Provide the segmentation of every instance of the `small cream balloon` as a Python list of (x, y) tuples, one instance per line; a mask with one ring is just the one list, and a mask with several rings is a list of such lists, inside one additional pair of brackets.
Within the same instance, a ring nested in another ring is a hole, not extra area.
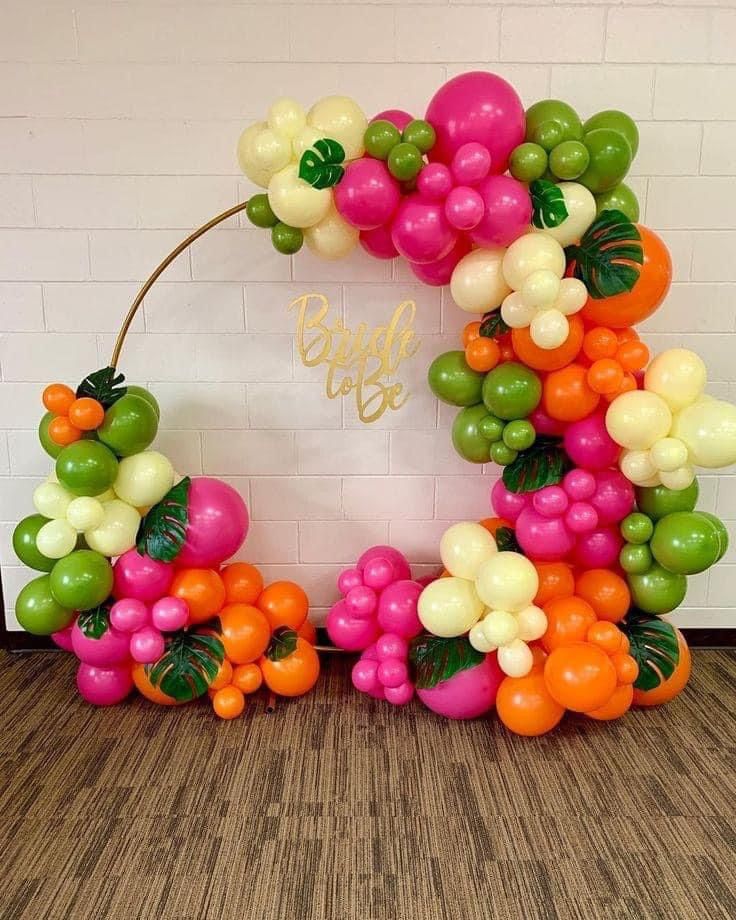
[(632, 390), (617, 396), (610, 404), (606, 414), (605, 422), (609, 435), (620, 445), (630, 450), (648, 450), (658, 440), (669, 435), (672, 424), (672, 414), (667, 404), (659, 395), (643, 390)]
[(537, 228), (536, 232), (544, 234), (556, 240), (562, 247), (566, 247), (579, 240), (595, 220), (597, 208), (593, 194), (585, 186), (574, 182), (562, 182), (557, 185), (563, 196), (568, 215), (557, 227), (551, 227)]
[(561, 281), (559, 294), (553, 306), (562, 313), (567, 316), (577, 313), (584, 307), (588, 297), (588, 292), (583, 282), (575, 278), (563, 278)]
[(695, 352), (680, 347), (664, 351), (655, 357), (646, 370), (644, 380), (644, 388), (661, 396), (674, 413), (697, 401), (702, 394), (707, 381), (707, 372), (705, 364)]
[(527, 644), (521, 639), (517, 638), (513, 642), (498, 649), (497, 658), (499, 667), (507, 676), (517, 678), (527, 676), (533, 667), (533, 655)]
[(688, 463), (688, 451), (686, 445), (678, 438), (666, 437), (659, 440), (653, 444), (649, 452), (652, 464), (659, 472), (672, 472)]
[(485, 605), (492, 609), (505, 610), (513, 613), (521, 610), (530, 605), (538, 589), (538, 576), (535, 567), (526, 557), (514, 552), (499, 552), (481, 565), (478, 571), (475, 584), (478, 595)]
[(89, 548), (109, 557), (119, 556), (131, 549), (135, 546), (137, 533), (140, 522), (140, 515), (136, 508), (119, 499), (114, 499), (104, 504), (104, 517), (102, 523), (96, 528), (86, 531), (84, 536)]
[(51, 559), (61, 559), (73, 551), (76, 545), (78, 536), (76, 530), (64, 519), (55, 519), (47, 522), (40, 528), (36, 536), (36, 547), (41, 554)]
[(418, 616), (423, 626), (434, 635), (442, 637), (454, 637), (468, 632), (477, 622), (483, 611), (483, 605), (476, 592), (472, 582), (461, 578), (451, 576), (437, 580), (426, 586), (420, 595), (418, 603)]
[(520, 292), (512, 292), (505, 298), (501, 307), (501, 316), (504, 322), (511, 328), (528, 328), (537, 314), (537, 308), (526, 303)]
[(150, 506), (162, 500), (174, 484), (174, 469), (169, 459), (158, 451), (151, 450), (142, 452), (122, 459), (119, 464), (117, 477), (112, 487), (119, 498), (130, 505), (137, 507)]
[(462, 258), (456, 265), (451, 277), (450, 290), (453, 299), (458, 307), (466, 313), (481, 314), (497, 309), (511, 291), (503, 276), (502, 265), (505, 250), (498, 247), (474, 249)]
[(260, 122), (244, 130), (238, 143), (237, 154), (240, 167), (247, 177), (256, 184), (267, 188), (274, 175), (290, 163), (292, 159), (292, 147), (289, 139), (273, 130), (264, 122)]
[(280, 221), (292, 227), (305, 228), (313, 226), (321, 221), (328, 213), (332, 204), (332, 197), (330, 188), (316, 189), (298, 176), (298, 165), (291, 164), (274, 175), (268, 186), (268, 198), (270, 206)]
[(547, 617), (544, 611), (539, 607), (535, 605), (530, 605), (519, 612), (516, 616), (518, 631), (518, 638), (526, 642), (530, 642), (540, 638), (546, 632), (548, 624)]
[(355, 100), (346, 96), (334, 95), (323, 98), (314, 104), (307, 115), (307, 124), (319, 131), (320, 136), (338, 141), (345, 150), (346, 161), (362, 156), (364, 149), (364, 135), (368, 124), (366, 116)]
[(654, 464), (649, 450), (630, 450), (623, 452), (619, 462), (620, 470), (627, 479), (635, 485), (644, 486), (659, 485), (659, 473), (657, 468)]
[(332, 204), (326, 216), (315, 225), (304, 230), (304, 239), (309, 249), (324, 260), (332, 261), (344, 258), (356, 247), (359, 241), (359, 230), (346, 222)]
[(483, 630), (482, 621), (473, 625), (468, 634), (468, 638), (472, 647), (483, 654), (489, 653), (495, 650), (496, 646), (489, 642), (486, 638)]
[(561, 280), (556, 273), (548, 269), (541, 269), (528, 275), (521, 287), (519, 292), (525, 304), (538, 310), (548, 309), (553, 306), (560, 292)]
[(493, 536), (481, 525), (475, 522), (460, 522), (449, 527), (444, 533), (440, 542), (440, 555), (443, 565), (451, 575), (472, 580), (476, 577), (478, 570), (482, 563), (497, 553), (497, 547)]
[(57, 482), (44, 482), (34, 490), (32, 502), (36, 510), (45, 517), (53, 519), (65, 519), (68, 508), (74, 496)]
[(506, 282), (512, 290), (520, 291), (526, 279), (534, 272), (548, 270), (561, 279), (565, 272), (566, 264), (564, 251), (558, 242), (546, 234), (527, 233), (516, 240), (509, 246), (503, 258), (502, 269)]
[(298, 161), (305, 151), (313, 147), (314, 143), (323, 136), (319, 131), (307, 125), (295, 135), (292, 141), (292, 149), (294, 158)]
[(695, 478), (695, 471), (691, 465), (685, 465), (673, 471), (663, 471), (659, 473), (659, 478), (662, 485), (674, 491), (680, 491), (689, 487)]
[(66, 517), (67, 522), (78, 532), (82, 532), (98, 527), (104, 519), (104, 510), (103, 505), (99, 498), (85, 496), (74, 499), (67, 508)]
[(696, 402), (680, 411), (675, 418), (672, 434), (684, 442), (688, 449), (691, 463), (708, 469), (720, 469), (736, 463), (736, 406), (728, 402), (707, 397), (703, 397)]
[(487, 641), (495, 648), (511, 643), (519, 635), (519, 628), (516, 617), (507, 610), (493, 610), (482, 619), (480, 625)]
[(291, 141), (306, 127), (306, 114), (304, 109), (295, 99), (285, 97), (277, 100), (272, 104), (268, 112), (268, 124), (271, 129)]
[(567, 319), (558, 309), (550, 309), (537, 312), (531, 321), (529, 328), (530, 336), (535, 345), (546, 350), (557, 348), (565, 342), (569, 334), (569, 324)]

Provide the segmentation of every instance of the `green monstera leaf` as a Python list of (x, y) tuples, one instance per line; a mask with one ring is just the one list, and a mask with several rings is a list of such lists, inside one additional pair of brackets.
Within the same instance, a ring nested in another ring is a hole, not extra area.
[(185, 540), (188, 517), (188, 499), (191, 482), (190, 477), (184, 477), (181, 481), (173, 486), (160, 502), (153, 506), (142, 519), (138, 531), (136, 545), (139, 552), (159, 561), (170, 562), (176, 558)]
[(125, 395), (128, 387), (122, 385), (125, 378), (122, 373), (118, 373), (114, 367), (106, 367), (91, 373), (86, 376), (77, 388), (76, 393), (77, 398), (88, 397), (97, 400), (106, 409), (112, 405)]
[(205, 693), (216, 676), (225, 656), (223, 642), (216, 636), (181, 631), (173, 634), (164, 653), (158, 661), (146, 667), (146, 672), (152, 685), (179, 702), (188, 702), (201, 696)]
[(504, 484), (509, 491), (516, 493), (530, 492), (559, 483), (572, 464), (563, 448), (559, 439), (539, 435), (532, 446), (520, 452), (514, 461), (504, 467), (502, 477)]
[(643, 249), (640, 242), (641, 236), (636, 226), (620, 210), (605, 210), (599, 215), (583, 236), (579, 244), (567, 247), (566, 256), (575, 262), (574, 276), (582, 280), (592, 298), (600, 299), (631, 291), (639, 277), (639, 269), (635, 266), (643, 264)]
[(634, 684), (635, 688), (645, 691), (654, 689), (671, 676), (679, 661), (680, 654), (677, 633), (674, 626), (658, 617), (632, 608), (619, 626), (629, 639), (631, 656), (635, 658), (639, 666), (639, 674)]
[(495, 541), (499, 552), (512, 552), (524, 555), (523, 551), (520, 546), (516, 537), (514, 528), (509, 527), (499, 527), (495, 533)]
[(344, 171), (342, 164), (345, 159), (345, 150), (337, 141), (327, 138), (323, 138), (318, 140), (302, 154), (299, 164), (298, 176), (316, 189), (324, 189), (336, 185), (342, 178)]
[(94, 608), (80, 613), (77, 619), (77, 625), (82, 632), (87, 638), (96, 639), (100, 639), (107, 631), (110, 625), (109, 617), (110, 607), (110, 602), (107, 601)]
[(539, 179), (533, 181), (530, 185), (530, 191), (533, 209), (532, 223), (537, 229), (554, 228), (560, 226), (568, 216), (568, 211), (562, 190), (553, 182), (547, 180)]
[(473, 648), (467, 638), (463, 636), (444, 638), (424, 633), (412, 640), (410, 647), (410, 661), (414, 667), (416, 687), (420, 689), (430, 689), (460, 672), (474, 667), (482, 662), (485, 656)]
[(510, 328), (501, 317), (500, 310), (496, 310), (484, 315), (479, 328), (479, 333), (480, 337), (496, 338), (504, 335), (510, 332)]
[(295, 651), (297, 646), (298, 635), (296, 631), (288, 627), (279, 627), (274, 631), (265, 654), (266, 658), (272, 661), (279, 661), (285, 659)]

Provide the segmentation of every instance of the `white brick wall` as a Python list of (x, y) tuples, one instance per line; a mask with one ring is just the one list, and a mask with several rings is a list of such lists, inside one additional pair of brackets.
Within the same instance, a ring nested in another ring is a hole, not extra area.
[[(699, 350), (710, 366), (714, 392), (736, 400), (732, 339), (736, 320), (736, 12), (733, 0), (682, 0), (560, 3), (451, 0), (301, 3), (151, 0), (145, 2), (4, 0), (0, 33), (0, 557), (7, 605), (27, 578), (9, 550), (13, 522), (31, 511), (30, 493), (47, 466), (34, 437), (41, 386), (54, 378), (72, 382), (108, 359), (116, 327), (142, 279), (187, 230), (250, 193), (233, 157), (237, 135), (280, 94), (295, 95), (306, 104), (331, 91), (353, 94), (369, 113), (394, 105), (422, 113), (431, 94), (447, 77), (481, 65), (512, 80), (527, 104), (551, 94), (571, 101), (585, 115), (606, 107), (623, 107), (639, 120), (643, 140), (631, 179), (645, 206), (644, 221), (662, 233), (672, 250), (677, 280), (665, 306), (645, 325), (655, 349), (682, 343)], [(244, 492), (254, 520), (244, 555), (262, 564), (266, 578), (295, 577), (307, 587), (318, 612), (331, 603), (338, 568), (372, 542), (391, 540), (425, 568), (436, 560), (439, 536), (448, 520), (485, 516), (493, 470), (474, 469), (454, 456), (450, 443), (451, 411), (437, 406), (423, 380), (431, 356), (452, 346), (464, 318), (444, 294), (416, 284), (406, 270), (357, 254), (346, 263), (325, 264), (302, 252), (291, 261), (273, 253), (264, 235), (235, 220), (201, 241), (165, 273), (135, 324), (121, 365), (131, 380), (151, 384), (164, 408), (160, 445), (183, 471), (220, 474)], [(306, 370), (295, 358), (289, 301), (311, 287), (325, 293), (350, 324), (383, 322), (401, 299), (416, 298), (422, 349), (401, 372), (413, 392), (409, 406), (368, 428), (359, 424), (351, 401), (327, 402), (322, 393), (322, 370)], [(694, 580), (679, 622), (695, 626), (736, 626), (736, 546), (714, 571)], [(703, 476), (704, 506), (736, 523), (736, 478)]]

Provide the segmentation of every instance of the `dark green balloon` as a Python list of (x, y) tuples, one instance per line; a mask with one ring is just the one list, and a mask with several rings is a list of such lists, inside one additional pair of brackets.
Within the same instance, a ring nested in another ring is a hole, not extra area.
[(388, 156), (387, 165), (390, 173), (397, 179), (401, 181), (410, 181), (416, 178), (424, 163), (420, 150), (413, 144), (408, 143), (402, 142), (393, 147)]
[(552, 149), (549, 156), (549, 166), (552, 173), (560, 179), (567, 181), (577, 179), (588, 167), (590, 160), (590, 155), (586, 147), (581, 141), (569, 140), (561, 143)]
[(364, 134), (364, 145), (368, 154), (372, 157), (379, 159), (386, 160), (390, 152), (401, 140), (401, 134), (394, 124), (386, 120), (377, 120), (368, 125)]
[(632, 159), (631, 148), (625, 137), (618, 132), (608, 128), (598, 128), (587, 133), (583, 139), (590, 155), (590, 163), (578, 180), (583, 185), (595, 194), (607, 191), (620, 183), (628, 171)]
[(729, 533), (723, 521), (715, 515), (708, 512), (699, 511), (698, 513), (712, 522), (719, 536), (720, 544), (719, 554), (716, 561), (719, 561), (725, 554), (729, 545)]
[(14, 529), (12, 540), (14, 552), (21, 562), (33, 569), (44, 572), (50, 572), (54, 566), (56, 561), (45, 556), (38, 551), (36, 543), (36, 538), (39, 530), (49, 519), (39, 514), (33, 514), (21, 520)]
[(516, 147), (512, 152), (509, 163), (509, 170), (512, 176), (521, 182), (530, 182), (542, 178), (547, 168), (548, 160), (547, 153), (543, 147), (535, 143), (527, 142)]
[(117, 475), (118, 461), (111, 449), (98, 441), (78, 440), (64, 448), (57, 459), (55, 468), (57, 477), (60, 483), (76, 496), (94, 496), (99, 495), (111, 487)]
[(16, 618), (24, 630), (35, 635), (49, 635), (62, 629), (70, 624), (74, 616), (74, 611), (64, 607), (57, 602), (50, 591), (50, 575), (42, 575), (25, 585), (17, 597), (15, 608), (15, 614)]
[(584, 134), (599, 128), (606, 128), (616, 131), (625, 137), (631, 149), (633, 159), (638, 151), (639, 141), (639, 133), (635, 122), (624, 112), (617, 110), (605, 110), (591, 116), (583, 125)]
[(622, 520), (620, 526), (620, 532), (623, 538), (630, 543), (635, 544), (646, 544), (650, 540), (654, 530), (653, 522), (647, 515), (641, 512), (633, 512)]
[(415, 119), (407, 124), (402, 133), (402, 140), (407, 143), (413, 145), (422, 153), (426, 153), (430, 151), (436, 142), (436, 134), (434, 129), (430, 123), (421, 119)]
[(597, 215), (606, 210), (619, 210), (634, 223), (638, 222), (640, 215), (640, 209), (638, 200), (635, 194), (627, 184), (622, 182), (605, 192), (595, 195)]
[(38, 431), (39, 440), (45, 452), (55, 460), (64, 447), (55, 443), (50, 437), (48, 430), (49, 425), (55, 417), (52, 412), (46, 412), (41, 419), (39, 424)]
[(435, 358), (428, 371), (428, 381), (430, 388), (437, 398), (446, 403), (457, 406), (470, 406), (481, 402), (483, 382), (485, 378), (485, 374), (472, 370), (468, 365), (463, 351), (457, 350), (444, 353)]
[[(579, 117), (573, 108), (566, 103), (559, 100), (545, 99), (534, 104), (526, 111), (526, 140), (531, 140), (539, 143), (534, 136), (542, 126), (551, 123), (559, 127), (558, 138), (549, 150), (558, 143), (568, 140), (580, 140), (583, 135), (583, 127)], [(547, 126), (541, 133), (551, 137), (553, 133)]]
[(528, 416), (537, 406), (541, 398), (542, 390), (540, 378), (531, 370), (525, 366), (514, 362), (506, 362), (498, 365), (486, 375), (482, 389), (483, 400), (489, 412), (504, 420), (522, 419)]
[(107, 409), (104, 420), (97, 432), (100, 441), (109, 447), (118, 456), (125, 457), (138, 453), (147, 448), (155, 438), (158, 428), (158, 418), (155, 410), (149, 401), (134, 393), (128, 393)]
[(279, 221), (272, 229), (271, 234), (272, 244), (275, 250), (282, 254), (291, 255), (299, 251), (302, 247), (304, 239), (303, 232), (300, 228), (293, 227)]
[(487, 463), (490, 459), (491, 442), (481, 433), (480, 426), (482, 422), (488, 415), (487, 408), (482, 404), (465, 407), (456, 415), (452, 429), (452, 442), (457, 452), (466, 460), (476, 463)]
[(662, 485), (653, 487), (635, 487), (637, 508), (655, 522), (666, 515), (680, 511), (691, 511), (695, 508), (699, 493), (697, 478), (684, 490), (672, 490)]
[(697, 511), (682, 511), (666, 515), (657, 522), (650, 544), (653, 556), (661, 566), (670, 572), (683, 575), (692, 575), (705, 571), (718, 560), (721, 547), (721, 537), (713, 522)]
[(148, 389), (137, 385), (127, 385), (127, 395), (136, 395), (148, 402), (154, 410), (158, 419), (160, 420), (160, 407), (155, 397)]
[(107, 599), (112, 588), (113, 580), (113, 570), (107, 558), (95, 551), (87, 549), (75, 551), (57, 561), (49, 577), (51, 594), (58, 604), (69, 609), (80, 611), (88, 610), (97, 606)]
[(687, 580), (685, 575), (669, 572), (655, 562), (644, 574), (628, 574), (627, 579), (631, 592), (633, 605), (645, 612), (661, 615), (676, 609), (683, 602), (687, 588)]
[(246, 214), (251, 223), (260, 228), (270, 228), (274, 226), (278, 223), (278, 219), (271, 207), (268, 199), (268, 195), (264, 193), (259, 193), (251, 197), (248, 201), (246, 208)]

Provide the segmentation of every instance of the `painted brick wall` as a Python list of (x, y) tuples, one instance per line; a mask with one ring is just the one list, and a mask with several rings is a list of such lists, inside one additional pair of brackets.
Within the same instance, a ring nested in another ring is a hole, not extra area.
[[(7, 607), (29, 575), (16, 565), (9, 545), (13, 522), (31, 511), (31, 489), (50, 468), (35, 439), (41, 385), (53, 379), (72, 381), (108, 360), (114, 332), (140, 281), (187, 230), (250, 193), (233, 157), (237, 134), (280, 94), (296, 95), (305, 105), (332, 91), (354, 95), (368, 113), (396, 105), (421, 114), (431, 93), (449, 76), (481, 65), (511, 79), (527, 104), (549, 95), (569, 100), (585, 115), (604, 107), (622, 107), (638, 119), (643, 137), (632, 183), (641, 197), (645, 222), (662, 234), (672, 249), (677, 278), (666, 304), (646, 327), (655, 350), (681, 343), (698, 351), (710, 366), (713, 393), (736, 399), (734, 348), (736, 273), (736, 14), (733, 2), (589, 3), (388, 2), (384, 3), (86, 2), (3, 0), (0, 44), (0, 554)], [(436, 563), (438, 538), (448, 521), (485, 515), (494, 470), (473, 469), (453, 455), (449, 437), (450, 412), (438, 408), (423, 383), (431, 356), (454, 345), (463, 317), (443, 293), (414, 284), (405, 270), (360, 256), (331, 266), (302, 253), (290, 260), (274, 254), (264, 236), (235, 221), (211, 234), (166, 272), (136, 323), (121, 364), (129, 379), (150, 384), (163, 405), (163, 429), (157, 443), (183, 471), (221, 474), (243, 491), (254, 519), (243, 557), (262, 564), (268, 577), (297, 577), (308, 588), (318, 617), (333, 598), (334, 573), (371, 542), (391, 540), (419, 563)], [(324, 399), (321, 370), (305, 370), (295, 358), (289, 300), (308, 289), (321, 290), (349, 322), (382, 323), (401, 299), (415, 297), (423, 348), (401, 373), (414, 395), (407, 407), (369, 427), (361, 426), (350, 403)], [(678, 622), (689, 625), (736, 626), (736, 548), (713, 572), (694, 579)], [(730, 475), (702, 477), (703, 507), (736, 522), (736, 479)]]

